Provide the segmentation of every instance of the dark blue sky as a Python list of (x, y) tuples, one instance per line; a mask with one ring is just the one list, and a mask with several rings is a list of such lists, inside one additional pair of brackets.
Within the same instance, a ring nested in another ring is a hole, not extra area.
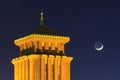
[[(0, 54), (1, 52), (0, 59), (0, 80), (13, 80), (13, 66), (11, 63), (12, 58), (19, 56), (19, 48), (14, 45), (14, 40), (30, 32), (39, 26), (39, 19), (40, 15), (39, 14), (42, 8), (43, 12), (44, 10), (45, 18), (45, 25), (63, 34), (68, 35), (71, 37), (71, 41), (66, 45), (65, 50), (66, 55), (73, 56), (74, 58), (71, 64), (71, 80), (120, 80), (120, 9), (119, 0), (118, 2), (114, 0), (113, 1), (107, 0), (2, 0), (4, 1), (0, 1), (0, 36)], [(94, 50), (94, 45), (96, 41), (100, 41), (104, 44), (104, 48), (102, 51), (98, 51)]]

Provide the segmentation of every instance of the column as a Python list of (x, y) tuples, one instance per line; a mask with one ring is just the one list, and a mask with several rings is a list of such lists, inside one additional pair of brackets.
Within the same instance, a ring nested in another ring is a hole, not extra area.
[(61, 43), (61, 48), (63, 52), (64, 55), (64, 43)]
[(66, 80), (66, 56), (62, 56), (61, 61), (61, 80)]
[(67, 64), (66, 68), (67, 72), (67, 80), (70, 80), (70, 73), (71, 75), (70, 68), (70, 64), (73, 59), (72, 57), (67, 57), (66, 66)]
[(51, 43), (51, 50), (55, 50), (55, 43)]
[(11, 61), (14, 66), (14, 80), (18, 80), (17, 77), (17, 63), (16, 59), (12, 59), (12, 61)]
[(20, 55), (22, 55), (21, 51), (25, 50), (24, 49), (24, 44), (21, 44), (20, 49)]
[(15, 73), (16, 79), (14, 80), (20, 80), (19, 77), (19, 66), (18, 57), (16, 60), (16, 64)]
[(48, 42), (45, 42), (45, 49), (48, 50)]
[(24, 61), (24, 57), (25, 56), (21, 57), (21, 80), (24, 80), (25, 75), (24, 72), (25, 74), (24, 70), (25, 72), (24, 65), (25, 67)]
[(61, 47), (61, 43), (58, 43), (58, 52), (62, 50)]
[(48, 61), (48, 80), (52, 80), (50, 78), (51, 74), (50, 76), (50, 68), (51, 70), (50, 64), (51, 66), (51, 61), (49, 60), (51, 60), (49, 56)]
[(29, 63), (27, 55), (25, 58), (25, 80), (29, 80)]
[(54, 56), (50, 55), (51, 59), (51, 80), (54, 80)]
[(32, 47), (32, 41), (28, 43), (28, 48)]
[(35, 73), (34, 69), (37, 67), (33, 64), (35, 64), (34, 61), (34, 55), (29, 55), (28, 57), (30, 62), (29, 63), (29, 72), (30, 70), (29, 75), (29, 80), (35, 80), (35, 76), (34, 71)]
[(27, 65), (28, 67), (27, 60), (28, 62), (28, 57), (27, 56), (23, 56), (22, 59), (22, 80), (28, 80), (28, 68)]
[(35, 57), (34, 61), (35, 65), (33, 66), (35, 66), (34, 70), (34, 74), (35, 76), (34, 80), (40, 80), (40, 61), (39, 63), (40, 59), (40, 55), (34, 55), (34, 59)]
[(20, 47), (20, 51), (24, 50), (23, 49), (23, 44), (21, 44)]
[(20, 56), (18, 62), (19, 70), (18, 68), (19, 73), (18, 71), (19, 79), (20, 80), (22, 80), (22, 66), (21, 62), (21, 58)]
[(47, 59), (47, 55), (42, 55), (41, 58), (41, 80), (46, 80), (46, 69)]
[(55, 65), (53, 64), (54, 62), (54, 56), (52, 55), (51, 54), (48, 58), (48, 80), (53, 80), (54, 76), (53, 78), (54, 74), (53, 75), (54, 71), (53, 73), (54, 69), (53, 67)]
[(27, 48), (26, 43), (23, 43), (23, 49), (26, 49)]
[(42, 52), (42, 44), (39, 40), (39, 47), (38, 47)]
[(34, 45), (35, 49), (34, 49), (36, 53), (37, 47), (37, 41), (34, 41)]
[(16, 71), (17, 66), (15, 61), (14, 63), (14, 80), (17, 80), (16, 76), (17, 78)]
[(37, 61), (36, 62), (37, 66), (36, 64), (37, 68), (36, 66), (36, 73), (37, 71), (36, 75), (36, 79), (39, 80), (40, 80), (40, 76), (41, 78), (40, 73), (40, 55), (37, 55)]
[(69, 58), (67, 58), (66, 61), (66, 79), (69, 80), (70, 80), (70, 72), (69, 69), (70, 71), (70, 67), (69, 63), (70, 65)]
[(54, 80), (60, 80), (60, 56), (56, 56), (54, 60)]

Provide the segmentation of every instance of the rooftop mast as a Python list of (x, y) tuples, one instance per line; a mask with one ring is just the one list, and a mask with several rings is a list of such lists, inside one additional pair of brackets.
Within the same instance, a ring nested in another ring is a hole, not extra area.
[(40, 26), (43, 26), (44, 24), (44, 17), (43, 16), (44, 14), (41, 10), (40, 17)]

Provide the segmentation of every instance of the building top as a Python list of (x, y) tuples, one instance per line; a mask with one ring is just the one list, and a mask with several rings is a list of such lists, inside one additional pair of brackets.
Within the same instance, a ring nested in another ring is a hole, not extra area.
[(33, 34), (37, 34), (44, 35), (57, 36), (62, 36), (66, 37), (64, 36), (68, 37), (68, 36), (61, 34), (55, 31), (44, 25), (44, 14), (41, 10), (40, 17), (40, 26), (39, 26), (31, 32), (26, 35), (25, 36)]
[(54, 31), (54, 30), (49, 29), (48, 27), (44, 26), (44, 21), (42, 20), (44, 20), (43, 16), (43, 12), (39, 13), (41, 14), (40, 22), (40, 26), (34, 30), (30, 33), (25, 36), (15, 40), (14, 43), (18, 46), (20, 47), (20, 53), (21, 57), (23, 55), (38, 54), (42, 54), (55, 55), (65, 55), (64, 52), (64, 45), (70, 41), (70, 37), (64, 36), (60, 34), (59, 33)]

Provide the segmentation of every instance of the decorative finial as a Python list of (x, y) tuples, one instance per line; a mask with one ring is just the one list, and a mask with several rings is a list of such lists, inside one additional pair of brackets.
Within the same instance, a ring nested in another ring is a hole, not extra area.
[(43, 26), (44, 24), (44, 20), (43, 16), (44, 14), (41, 10), (40, 17), (40, 26)]

